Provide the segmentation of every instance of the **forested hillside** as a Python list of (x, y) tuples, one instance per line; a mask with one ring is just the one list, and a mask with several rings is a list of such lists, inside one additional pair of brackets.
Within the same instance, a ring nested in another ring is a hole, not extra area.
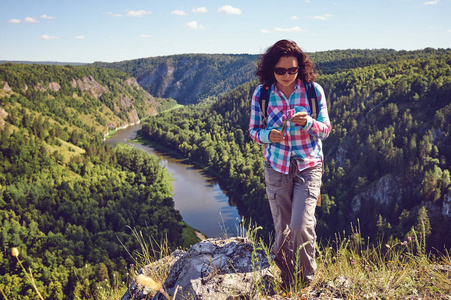
[[(194, 104), (207, 98), (215, 99), (223, 93), (231, 90), (240, 85), (255, 79), (256, 62), (258, 55), (243, 54), (239, 55), (217, 54), (185, 54), (178, 55), (144, 58), (112, 63), (97, 62), (92, 65), (122, 70), (126, 72), (137, 79), (138, 83), (151, 94), (156, 97), (172, 98), (181, 104)], [(363, 50), (359, 49), (347, 50), (337, 50), (308, 53), (316, 64), (320, 73), (327, 74), (359, 67), (363, 67), (378, 64), (383, 64), (413, 58), (424, 58), (433, 55), (444, 55), (448, 51), (444, 49), (429, 49), (414, 51), (396, 51), (392, 49), (385, 49)]]
[(184, 54), (180, 55), (166, 56), (133, 60), (114, 63), (106, 63), (96, 62), (94, 65), (122, 70), (137, 78), (138, 83), (151, 94), (156, 97), (171, 98), (175, 99), (179, 104), (193, 104), (209, 97), (216, 97), (219, 95), (255, 78), (255, 64), (257, 56), (245, 54), (238, 55), (214, 54)]
[(424, 58), (439, 55), (445, 55), (449, 54), (449, 49), (439, 49), (427, 48), (423, 50), (407, 51), (396, 51), (392, 49), (367, 49), (337, 50), (309, 53), (309, 55), (316, 65), (318, 71), (322, 74), (327, 74), (350, 69), (380, 64), (387, 64), (391, 62), (403, 61), (407, 59)]
[(118, 146), (114, 150), (103, 142), (103, 136), (108, 127), (116, 128), (156, 113), (157, 104), (151, 96), (136, 84), (135, 80), (124, 72), (99, 68), (5, 64), (0, 66), (0, 243), (0, 290), (9, 299), (38, 299), (31, 283), (11, 253), (12, 247), (17, 247), (20, 253), (19, 257), (26, 269), (31, 268), (39, 290), (45, 299), (92, 299), (101, 288), (114, 283), (127, 282), (136, 258), (134, 251), (141, 247), (132, 230), (142, 233), (144, 237), (152, 237), (156, 243), (166, 239), (171, 249), (191, 242), (185, 238), (192, 230), (187, 227), (174, 207), (170, 176), (155, 157), (126, 146)]
[[(389, 51), (365, 67), (353, 68), (345, 62), (343, 71), (323, 71), (319, 82), (327, 93), (330, 115), (333, 129), (328, 139), (324, 142), (325, 156), (325, 171), (322, 190), (322, 207), (317, 210), (319, 237), (327, 240), (343, 230), (349, 229), (351, 223), (360, 225), (363, 238), (369, 237), (372, 241), (400, 239), (412, 234), (411, 228), (421, 232), (424, 225), (428, 246), (442, 251), (451, 247), (450, 183), (451, 143), (451, 50), (400, 52)], [(228, 186), (241, 200), (239, 204), (240, 213), (268, 229), (272, 227), (272, 221), (265, 195), (262, 148), (250, 140), (247, 132), (251, 97), (257, 82), (244, 84), (223, 96), (211, 106), (193, 106), (157, 116), (149, 120), (143, 128), (143, 135), (200, 163), (221, 176), (227, 182)], [(337, 62), (331, 57), (321, 59), (333, 66), (347, 57), (346, 62), (353, 62), (352, 53), (337, 52)], [(367, 55), (367, 59), (371, 61), (376, 56)]]

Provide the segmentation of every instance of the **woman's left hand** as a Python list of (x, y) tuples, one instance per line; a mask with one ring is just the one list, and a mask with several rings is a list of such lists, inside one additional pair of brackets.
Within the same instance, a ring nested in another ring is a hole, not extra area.
[(307, 122), (307, 112), (303, 111), (305, 112), (300, 112), (296, 113), (290, 121), (296, 124), (296, 125), (305, 126)]

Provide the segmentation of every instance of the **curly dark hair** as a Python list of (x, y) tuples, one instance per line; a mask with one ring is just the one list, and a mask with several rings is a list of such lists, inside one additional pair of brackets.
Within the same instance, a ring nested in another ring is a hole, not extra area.
[(305, 53), (300, 48), (294, 41), (284, 40), (280, 40), (267, 49), (266, 53), (260, 56), (257, 67), (256, 75), (257, 75), (262, 85), (271, 85), (276, 82), (274, 74), (274, 68), (281, 57), (296, 57), (298, 62), (299, 70), (297, 77), (298, 78), (305, 82), (313, 82), (319, 75), (314, 70), (315, 65)]

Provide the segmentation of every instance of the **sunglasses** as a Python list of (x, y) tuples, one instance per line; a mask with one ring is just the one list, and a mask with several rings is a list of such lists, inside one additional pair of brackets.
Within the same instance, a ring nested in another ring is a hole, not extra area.
[(279, 75), (283, 75), (287, 72), (289, 73), (287, 74), (293, 75), (297, 73), (298, 73), (298, 71), (299, 67), (294, 67), (286, 69), (284, 68), (274, 68), (274, 70), (275, 74)]

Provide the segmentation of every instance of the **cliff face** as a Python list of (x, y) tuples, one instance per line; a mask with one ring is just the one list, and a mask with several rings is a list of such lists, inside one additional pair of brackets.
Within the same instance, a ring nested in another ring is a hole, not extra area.
[[(381, 178), (365, 191), (355, 195), (352, 201), (352, 209), (354, 214), (357, 214), (366, 209), (371, 208), (375, 204), (381, 205), (385, 207), (388, 207), (394, 203), (398, 204), (401, 202), (403, 193), (408, 189), (408, 185), (403, 185), (401, 177), (389, 174)], [(444, 195), (442, 206), (440, 207), (431, 203), (426, 203), (425, 205), (428, 209), (429, 214), (440, 215), (447, 218), (451, 218), (451, 192)]]
[(156, 108), (159, 105), (152, 96), (138, 84), (137, 80), (124, 72), (104, 70), (98, 68), (51, 66), (6, 64), (1, 67), (5, 75), (0, 82), (0, 97), (4, 96), (21, 95), (33, 102), (42, 104), (42, 98), (52, 103), (58, 102), (58, 107), (79, 116), (90, 115), (90, 125), (103, 126), (106, 130), (110, 128), (119, 128), (129, 124), (139, 123), (141, 117), (158, 114)]
[(393, 201), (398, 202), (402, 197), (402, 188), (400, 182), (400, 178), (396, 177), (392, 175), (386, 175), (368, 189), (354, 196), (352, 200), (352, 209), (354, 213), (359, 213), (362, 209), (366, 209), (363, 206), (376, 203), (386, 206), (393, 202)]
[(95, 63), (95, 65), (104, 67), (117, 69), (125, 71), (137, 79), (138, 83), (151, 94), (156, 97), (163, 98), (170, 98), (174, 99), (181, 104), (192, 104), (196, 103), (200, 100), (210, 97), (215, 97), (240, 85), (255, 79), (255, 65), (257, 56), (245, 54), (239, 55), (189, 54), (147, 58), (130, 61), (114, 63)]
[[(137, 123), (140, 121), (133, 98), (129, 95), (125, 93), (122, 93), (114, 99), (113, 110), (116, 114), (125, 114), (127, 118), (127, 122), (132, 124)], [(98, 83), (91, 75), (82, 78), (72, 79), (71, 83), (74, 88), (80, 88), (81, 91), (90, 93), (94, 97), (98, 99), (103, 95), (112, 93), (109, 88)], [(135, 78), (128, 78), (123, 84), (119, 84), (121, 90), (125, 92), (126, 88), (129, 87), (136, 89), (144, 94), (144, 102), (146, 114), (150, 115), (154, 115), (157, 113), (155, 108), (156, 102), (152, 96), (141, 88)], [(108, 127), (118, 128), (117, 124), (111, 124)], [(49, 84), (50, 89), (51, 84)]]

